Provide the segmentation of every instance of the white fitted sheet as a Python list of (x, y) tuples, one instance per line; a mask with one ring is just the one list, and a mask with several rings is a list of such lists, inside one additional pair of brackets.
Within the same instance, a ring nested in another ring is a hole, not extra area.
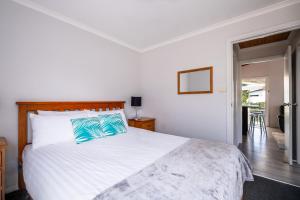
[(182, 144), (189, 139), (186, 138), (151, 132), (141, 129), (129, 127), (126, 134), (103, 138), (87, 142), (82, 144), (66, 143), (51, 145), (34, 150), (31, 149), (31, 145), (26, 146), (23, 153), (23, 170), (24, 178), (27, 190), (34, 200), (85, 200), (92, 199), (101, 192), (142, 169), (153, 162)]

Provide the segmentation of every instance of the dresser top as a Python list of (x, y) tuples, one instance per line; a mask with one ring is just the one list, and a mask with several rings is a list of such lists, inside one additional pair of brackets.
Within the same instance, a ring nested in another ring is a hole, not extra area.
[(7, 142), (5, 138), (4, 137), (0, 137), (0, 146), (7, 146)]

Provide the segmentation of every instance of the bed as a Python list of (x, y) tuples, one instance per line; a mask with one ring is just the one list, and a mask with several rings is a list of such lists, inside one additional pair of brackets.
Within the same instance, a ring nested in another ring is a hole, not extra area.
[(252, 173), (248, 161), (235, 146), (226, 144), (196, 139), (192, 139), (149, 131), (137, 128), (129, 127), (126, 134), (94, 140), (79, 145), (74, 143), (63, 143), (42, 147), (33, 151), (28, 139), (27, 114), (39, 110), (80, 110), (87, 109), (92, 110), (123, 109), (125, 101), (113, 101), (109, 102), (18, 102), (19, 108), (19, 147), (18, 151), (19, 167), (19, 189), (26, 189), (31, 197), (36, 200), (67, 199), (81, 200), (90, 199), (98, 200), (131, 199), (147, 200), (154, 199), (208, 199), (241, 200), (244, 182), (253, 180)]

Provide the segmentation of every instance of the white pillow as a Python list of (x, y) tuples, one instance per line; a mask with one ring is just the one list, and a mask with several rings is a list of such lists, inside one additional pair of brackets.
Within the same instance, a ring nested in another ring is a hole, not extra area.
[(43, 146), (60, 143), (63, 142), (75, 142), (74, 138), (73, 129), (71, 121), (71, 119), (88, 117), (87, 116), (86, 112), (85, 114), (81, 114), (66, 116), (43, 116), (32, 114), (30, 114), (30, 118), (32, 130), (32, 149), (36, 149)]
[(111, 114), (119, 113), (121, 116), (124, 123), (127, 129), (128, 127), (128, 125), (126, 117), (123, 109), (119, 109), (117, 110), (101, 111), (87, 111), (88, 115), (88, 117), (97, 117), (98, 115)]
[(53, 115), (58, 116), (68, 115), (81, 114), (85, 113), (89, 110), (72, 111), (49, 111), (39, 110), (37, 111), (39, 115), (44, 116), (55, 116)]

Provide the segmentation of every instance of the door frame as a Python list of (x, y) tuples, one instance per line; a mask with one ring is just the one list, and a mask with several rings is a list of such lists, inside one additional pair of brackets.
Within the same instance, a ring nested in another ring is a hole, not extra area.
[[(276, 26), (271, 27), (266, 29), (260, 30), (228, 39), (226, 43), (227, 71), (227, 106), (227, 119), (226, 142), (230, 144), (234, 144), (237, 145), (243, 141), (236, 141), (236, 143), (235, 144), (234, 125), (235, 121), (234, 106), (236, 103), (234, 100), (235, 96), (234, 91), (234, 73), (235, 73), (233, 65), (233, 45), (236, 43), (254, 39), (271, 35), (288, 31), (291, 31), (300, 28), (300, 20), (290, 22)], [(241, 140), (242, 139), (238, 137), (235, 139), (237, 139)]]
[[(293, 76), (292, 55), (292, 46), (289, 44), (284, 55), (284, 104), (294, 103), (293, 102)], [(285, 106), (284, 109), (284, 123), (285, 135), (284, 133), (285, 139), (285, 145), (286, 149), (285, 153), (287, 156), (288, 162), (291, 166), (293, 163), (293, 122), (294, 118), (293, 113), (293, 107), (291, 106)], [(286, 90), (288, 91), (286, 94)]]

